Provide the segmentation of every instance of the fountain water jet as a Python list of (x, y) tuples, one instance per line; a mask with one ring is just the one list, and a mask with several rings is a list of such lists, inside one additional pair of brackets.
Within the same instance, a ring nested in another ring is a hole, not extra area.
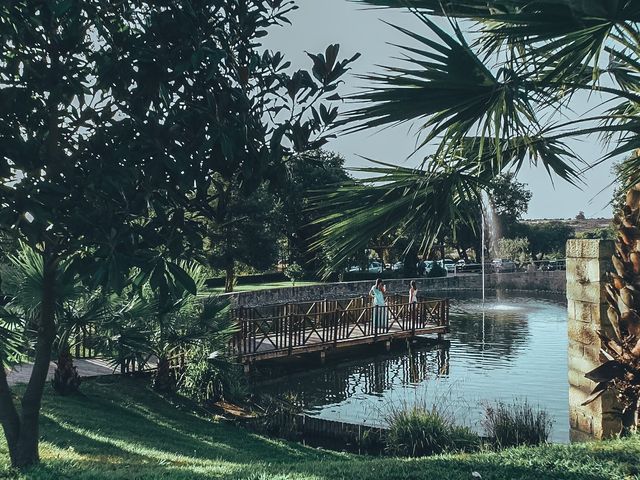
[(489, 227), (489, 246), (486, 250), (495, 254), (497, 251), (497, 243), (500, 236), (498, 219), (489, 196), (487, 192), (483, 190), (481, 193), (482, 219), (481, 224), (481, 241), (482, 283), (482, 303), (485, 304), (486, 297), (485, 286), (485, 282), (486, 268), (485, 264), (486, 228)]

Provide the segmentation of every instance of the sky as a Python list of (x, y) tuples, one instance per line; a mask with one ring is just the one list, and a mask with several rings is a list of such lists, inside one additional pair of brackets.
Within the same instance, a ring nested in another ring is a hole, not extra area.
[[(356, 75), (380, 71), (379, 65), (394, 63), (393, 57), (397, 57), (401, 50), (392, 44), (407, 44), (407, 37), (384, 22), (405, 27), (428, 36), (426, 29), (412, 14), (401, 10), (377, 9), (366, 8), (349, 0), (296, 0), (300, 8), (288, 15), (293, 25), (273, 28), (263, 42), (267, 48), (282, 51), (292, 63), (294, 68), (311, 68), (311, 61), (304, 52), (321, 53), (329, 44), (337, 43), (341, 45), (340, 58), (348, 58), (357, 52), (362, 55), (353, 66), (340, 90), (342, 94), (353, 92), (365, 85)], [(581, 210), (588, 218), (611, 217), (610, 203), (613, 188), (608, 185), (612, 182), (611, 161), (589, 171), (584, 174), (585, 186), (580, 189), (556, 178), (553, 183), (543, 167), (526, 167), (520, 172), (518, 180), (526, 184), (533, 195), (526, 218), (573, 218)], [(416, 128), (408, 124), (399, 127), (361, 132), (341, 136), (327, 144), (326, 149), (339, 153), (345, 158), (347, 167), (363, 166), (367, 163), (363, 157), (411, 167), (416, 166), (420, 157), (408, 158), (416, 144)], [(603, 154), (597, 142), (595, 138), (570, 144), (577, 153), (587, 160), (595, 160)], [(584, 97), (575, 108), (583, 111), (588, 108)]]

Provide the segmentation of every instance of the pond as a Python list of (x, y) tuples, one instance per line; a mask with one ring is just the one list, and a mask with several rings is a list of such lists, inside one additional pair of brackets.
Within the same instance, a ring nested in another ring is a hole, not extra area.
[(388, 352), (378, 346), (368, 346), (364, 354), (347, 353), (319, 368), (318, 364), (308, 365), (259, 385), (260, 391), (276, 395), (294, 396), (308, 415), (334, 420), (377, 426), (385, 424), (385, 417), (391, 409), (404, 405), (420, 404), (431, 405), (435, 402), (459, 422), (478, 429), (484, 406), (487, 402), (523, 400), (546, 410), (554, 420), (551, 441), (565, 443), (569, 441), (567, 341), (567, 314), (565, 298), (559, 296), (527, 297), (501, 294), (488, 297), (484, 310), (479, 297), (456, 293), (451, 300), (451, 332), (447, 337), (448, 341), (435, 345), (423, 344), (398, 348)]

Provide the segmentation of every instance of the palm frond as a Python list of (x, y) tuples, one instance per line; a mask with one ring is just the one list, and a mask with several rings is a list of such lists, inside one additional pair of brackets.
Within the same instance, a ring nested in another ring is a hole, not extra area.
[(466, 138), (474, 136), (480, 139), (478, 155), (482, 156), (485, 149), (490, 149), (497, 155), (496, 160), (501, 161), (501, 139), (525, 136), (538, 129), (536, 115), (529, 100), (527, 79), (520, 79), (507, 68), (502, 68), (497, 76), (478, 56), (466, 42), (458, 27), (453, 24), (454, 36), (448, 34), (425, 16), (420, 16), (421, 21), (438, 39), (433, 40), (400, 27), (395, 27), (420, 44), (422, 48), (402, 47), (407, 54), (405, 60), (410, 65), (406, 68), (396, 67), (385, 67), (386, 73), (363, 76), (364, 80), (374, 85), (350, 98), (361, 105), (347, 114), (345, 121), (351, 123), (349, 131), (381, 127), (416, 120), (421, 122), (421, 130), (424, 134), (420, 146), (438, 139), (437, 156), (444, 157), (451, 155)]
[(325, 215), (316, 222), (322, 229), (314, 244), (315, 248), (323, 248), (332, 253), (332, 268), (344, 266), (354, 252), (367, 248), (372, 238), (402, 229), (420, 232), (420, 237), (413, 240), (423, 250), (427, 250), (433, 245), (444, 226), (458, 222), (471, 223), (475, 213), (460, 207), (471, 203), (480, 206), (479, 193), (492, 176), (486, 173), (478, 175), (474, 164), (461, 161), (455, 165), (444, 165), (433, 162), (429, 170), (403, 168), (376, 162), (378, 166), (357, 170), (372, 176), (364, 183), (347, 185), (316, 200), (316, 209), (324, 210)]

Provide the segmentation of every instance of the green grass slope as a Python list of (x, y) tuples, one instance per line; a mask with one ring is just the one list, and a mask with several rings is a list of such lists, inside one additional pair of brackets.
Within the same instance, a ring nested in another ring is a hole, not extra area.
[(48, 389), (43, 403), (41, 465), (23, 473), (11, 471), (8, 466), (6, 445), (1, 443), (0, 478), (33, 479), (183, 479), (196, 480), (214, 478), (228, 479), (333, 480), (344, 479), (369, 480), (403, 479), (472, 479), (472, 472), (479, 472), (483, 479), (561, 479), (565, 480), (640, 479), (640, 438), (578, 445), (512, 449), (497, 454), (451, 455), (413, 460), (365, 457), (318, 450), (262, 437), (225, 423), (206, 418), (184, 406), (156, 394), (146, 386), (144, 380), (114, 377), (89, 381), (82, 385), (83, 395), (67, 398), (56, 396)]

